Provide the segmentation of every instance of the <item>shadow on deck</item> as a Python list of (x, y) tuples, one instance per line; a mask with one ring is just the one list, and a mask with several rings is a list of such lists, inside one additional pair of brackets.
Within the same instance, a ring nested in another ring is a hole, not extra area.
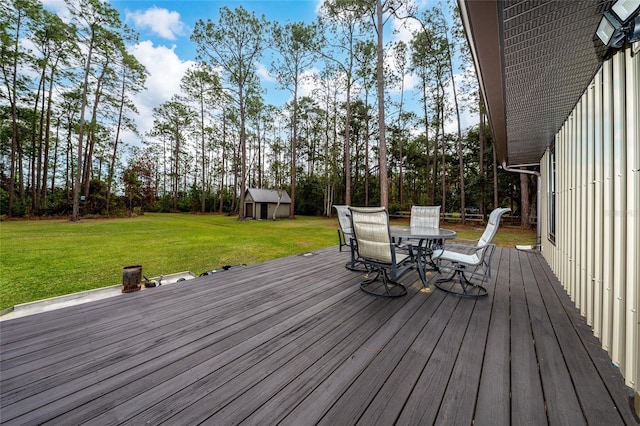
[(360, 275), (343, 268), (349, 254), (332, 247), (307, 256), (294, 256), (199, 278), (183, 283), (129, 294), (26, 317), (0, 322), (0, 422), (7, 425), (51, 423), (62, 424), (185, 424), (341, 424), (494, 424), (636, 424), (629, 404), (630, 390), (539, 254), (498, 248), (488, 297), (476, 300), (459, 298), (438, 290), (425, 294), (414, 271), (401, 281), (412, 284), (408, 296), (394, 300), (378, 299), (359, 291)]

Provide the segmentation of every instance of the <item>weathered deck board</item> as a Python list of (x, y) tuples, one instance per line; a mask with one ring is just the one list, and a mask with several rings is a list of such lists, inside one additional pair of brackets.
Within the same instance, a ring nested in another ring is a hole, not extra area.
[[(525, 292), (527, 299), (528, 308), (537, 355), (547, 411), (550, 424), (568, 424), (577, 425), (585, 423), (576, 394), (573, 389), (570, 375), (551, 322), (545, 308), (541, 290), (538, 286), (530, 285), (525, 287)], [(526, 254), (520, 253), (520, 263), (523, 276), (533, 276), (534, 273)]]
[(241, 424), (464, 424), (635, 424), (628, 402), (629, 390), (539, 254), (498, 248), (493, 259), (493, 277), (488, 281), (489, 297), (478, 299), (459, 298), (437, 290), (425, 294), (414, 271), (401, 280), (410, 285), (407, 297), (391, 300), (374, 298), (357, 289), (362, 275), (344, 269), (349, 254), (332, 247), (308, 256), (294, 256), (174, 284), (39, 314), (0, 322), (0, 423), (5, 424)]
[(532, 334), (524, 281), (519, 256), (513, 254), (510, 259), (510, 284), (511, 300), (510, 304), (511, 320), (511, 383), (512, 405), (512, 424), (527, 425), (541, 425), (547, 422), (544, 406), (545, 402), (538, 370), (538, 362), (535, 350), (535, 344)]
[(510, 395), (510, 314), (509, 265), (511, 250), (501, 250), (494, 255), (493, 286), (489, 288), (488, 300), (492, 301), (491, 310), (491, 320), (487, 335), (485, 348), (476, 348), (476, 350), (484, 349), (484, 355), (477, 399), (475, 405), (475, 421), (480, 426), (510, 423), (511, 404)]

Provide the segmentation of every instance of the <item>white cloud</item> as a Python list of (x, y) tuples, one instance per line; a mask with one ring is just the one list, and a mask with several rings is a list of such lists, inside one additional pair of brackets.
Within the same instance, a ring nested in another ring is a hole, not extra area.
[(60, 17), (63, 21), (67, 23), (71, 21), (71, 15), (67, 6), (64, 1), (56, 0), (41, 0), (42, 5), (49, 10), (52, 11)]
[(268, 69), (264, 64), (257, 62), (256, 63), (256, 72), (259, 78), (262, 82), (267, 82), (274, 83), (276, 82), (276, 78), (270, 74), (269, 70)]
[(404, 41), (408, 46), (413, 38), (413, 34), (421, 29), (421, 24), (415, 19), (392, 19), (393, 35), (393, 39), (396, 41)]
[(126, 11), (126, 22), (132, 21), (137, 28), (147, 28), (159, 36), (169, 40), (176, 40), (177, 36), (182, 35), (185, 30), (185, 24), (181, 21), (179, 12), (171, 11), (154, 6), (144, 11), (139, 10), (132, 12)]
[(318, 79), (320, 72), (317, 68), (311, 68), (303, 71), (300, 77), (299, 97), (315, 97), (315, 92), (320, 89), (320, 85)]
[(316, 0), (316, 5), (314, 9), (315, 10), (315, 14), (318, 15), (321, 13), (323, 4), (325, 3), (325, 0)]
[[(469, 74), (469, 70), (468, 72), (454, 74), (454, 79), (456, 86), (456, 94), (457, 92), (460, 111), (460, 126), (463, 133), (467, 128), (478, 125), (479, 119), (477, 112), (471, 110), (471, 108), (477, 108), (477, 105), (471, 105), (465, 104), (465, 102), (461, 96), (461, 91), (464, 81), (473, 78), (474, 74)], [(445, 124), (445, 131), (449, 133), (457, 133), (457, 118), (454, 112)], [(451, 107), (453, 108), (454, 97), (453, 88), (449, 81), (446, 87), (446, 95)]]
[[(134, 55), (141, 64), (145, 66), (149, 74), (146, 81), (146, 90), (135, 96), (133, 100), (140, 113), (135, 117), (140, 134), (146, 132), (153, 127), (153, 109), (169, 99), (180, 91), (180, 81), (189, 67), (194, 65), (194, 61), (183, 61), (174, 53), (175, 45), (171, 48), (164, 46), (154, 46), (151, 41), (144, 41), (128, 49)], [(136, 142), (138, 138), (129, 134), (124, 140), (130, 142), (132, 137)]]

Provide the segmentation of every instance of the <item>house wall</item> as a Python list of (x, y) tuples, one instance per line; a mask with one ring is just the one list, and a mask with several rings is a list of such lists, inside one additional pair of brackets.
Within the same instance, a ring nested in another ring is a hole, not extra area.
[[(555, 138), (555, 148), (548, 149), (540, 164), (542, 180), (541, 212), (541, 243), (544, 256), (575, 304), (624, 376), (626, 384), (636, 391), (636, 402), (640, 403), (640, 328), (639, 324), (640, 290), (640, 51), (633, 56), (631, 47), (627, 47), (605, 62)], [(555, 155), (555, 242), (551, 236), (554, 194), (552, 161)]]

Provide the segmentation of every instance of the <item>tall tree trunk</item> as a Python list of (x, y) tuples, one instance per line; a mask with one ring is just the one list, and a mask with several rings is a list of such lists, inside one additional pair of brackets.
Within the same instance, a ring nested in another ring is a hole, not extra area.
[[(327, 217), (331, 217), (332, 211), (333, 199), (330, 195), (331, 187), (331, 180), (329, 168), (329, 161), (324, 161), (325, 202), (324, 213)], [(327, 91), (325, 101), (324, 127), (324, 157), (329, 159), (330, 125), (329, 111), (330, 105), (330, 99), (328, 89)]]
[[(436, 123), (439, 119), (441, 106), (436, 104), (436, 111), (437, 117), (435, 125), (434, 146), (434, 153), (432, 158), (433, 162), (432, 171), (432, 187), (431, 189), (432, 193), (431, 198), (435, 203), (436, 197), (437, 185), (438, 181), (439, 169), (439, 158), (440, 146), (444, 146), (444, 141), (441, 145), (440, 140), (440, 126)], [(445, 213), (444, 212), (444, 208), (442, 205), (442, 199), (441, 201), (441, 212)], [(439, 103), (442, 101), (438, 100), (437, 102)]]
[[(19, 57), (18, 53), (21, 39), (20, 32), (23, 14), (18, 10), (13, 50), (14, 48), (14, 55), (11, 67), (11, 86), (7, 87), (7, 91), (11, 108), (12, 131), (11, 148), (9, 190), (8, 213), (9, 218), (13, 216), (13, 212), (16, 186), (16, 172), (18, 169), (18, 153), (19, 149), (18, 130), (17, 92), (18, 84), (17, 78), (18, 74), (18, 62)], [(8, 85), (9, 79), (5, 79)]]
[[(441, 117), (440, 121), (441, 125), (442, 141), (441, 172), (442, 180), (441, 184), (442, 194), (442, 205), (441, 211), (446, 213), (446, 180), (446, 143), (445, 139), (444, 118), (444, 104), (440, 111)], [(444, 95), (444, 89), (443, 91), (443, 97)]]
[[(51, 72), (49, 78), (49, 87), (47, 99), (46, 116), (46, 120), (44, 132), (44, 152), (41, 189), (41, 200), (46, 206), (47, 200), (47, 185), (49, 169), (49, 154), (50, 146), (51, 124), (54, 79), (56, 68), (57, 70), (58, 59), (56, 59), (55, 63), (51, 68)], [(54, 156), (54, 179), (55, 177), (55, 165), (57, 162), (57, 156)], [(57, 147), (57, 140), (56, 142), (56, 149)]]
[(368, 97), (368, 91), (369, 90), (365, 89), (365, 118), (365, 166), (364, 187), (365, 193), (365, 206), (369, 206), (369, 191), (370, 169), (369, 157), (370, 153), (369, 149), (370, 127)]
[(223, 128), (222, 134), (221, 153), (221, 175), (220, 179), (219, 200), (219, 213), (223, 213), (224, 201), (224, 181), (225, 177), (226, 145), (226, 108), (223, 111), (223, 122), (222, 120)]
[(180, 129), (176, 127), (174, 130), (175, 147), (174, 156), (174, 161), (172, 177), (173, 185), (173, 207), (174, 211), (177, 211), (177, 203), (180, 181), (180, 160), (181, 138)]
[[(529, 175), (524, 173), (520, 173), (521, 202), (521, 228), (529, 229), (531, 224), (530, 221), (529, 183)], [(525, 167), (521, 167), (522, 171), (527, 169)]]
[(384, 207), (388, 208), (388, 184), (387, 161), (386, 132), (385, 114), (384, 105), (384, 62), (383, 39), (383, 13), (381, 0), (376, 0), (377, 32), (377, 63), (376, 67), (377, 83), (378, 109), (379, 133), (379, 155), (380, 205)]
[[(237, 195), (238, 187), (238, 183), (239, 169), (238, 171), (239, 163), (238, 159), (239, 157), (239, 147), (234, 144), (233, 149), (232, 164), (233, 176), (232, 197), (231, 212), (235, 213), (239, 213), (238, 210), (239, 208), (237, 204), (238, 200)], [(243, 206), (241, 210), (244, 210)], [(244, 201), (244, 199), (241, 200)]]
[(97, 81), (96, 91), (92, 111), (92, 118), (90, 130), (87, 140), (87, 147), (85, 157), (83, 177), (84, 193), (85, 198), (88, 199), (89, 195), (91, 178), (93, 165), (93, 159), (96, 142), (97, 122), (98, 108), (101, 96), (101, 90), (104, 83), (106, 69), (108, 65), (108, 61), (103, 67), (102, 72)]
[(206, 151), (205, 136), (204, 113), (204, 95), (205, 94), (201, 93), (200, 98), (200, 116), (201, 138), (202, 165), (202, 177), (201, 200), (201, 213), (204, 213), (206, 209), (206, 195), (207, 191), (206, 166)]
[(431, 188), (435, 185), (435, 181), (429, 182), (430, 178), (431, 157), (429, 143), (429, 119), (428, 115), (427, 90), (427, 86), (423, 76), (423, 82), (422, 86), (423, 94), (423, 103), (425, 134), (425, 148), (426, 156), (425, 179), (428, 197), (427, 204), (433, 204), (435, 198), (433, 194), (433, 190)]
[(264, 138), (263, 132), (267, 132), (264, 128), (266, 128), (266, 124), (265, 124), (262, 131), (260, 127), (262, 123), (261, 120), (261, 115), (260, 113), (256, 121), (256, 125), (257, 129), (256, 133), (257, 137), (257, 152), (258, 160), (257, 158), (258, 169), (258, 173), (257, 184), (258, 188), (263, 188), (263, 157), (262, 150), (263, 136)]
[(402, 118), (402, 114), (404, 94), (404, 69), (402, 75), (401, 93), (399, 107), (398, 119), (399, 151), (399, 202), (400, 206), (404, 206), (404, 194), (403, 187), (404, 185), (403, 180), (404, 176), (403, 169), (403, 137)]
[(245, 220), (245, 208), (246, 176), (247, 176), (246, 169), (246, 157), (247, 159), (246, 150), (246, 116), (244, 95), (242, 86), (239, 87), (240, 113), (240, 139), (241, 161), (240, 191), (239, 198), (239, 216), (239, 220)]
[(81, 99), (79, 131), (77, 150), (77, 163), (74, 187), (73, 190), (73, 208), (71, 220), (76, 221), (80, 220), (79, 208), (80, 196), (81, 179), (83, 159), (83, 149), (85, 125), (85, 113), (87, 101), (88, 82), (90, 71), (92, 55), (94, 45), (95, 29), (92, 25), (91, 30), (91, 35), (84, 72), (84, 80)]
[(67, 136), (65, 154), (65, 169), (65, 191), (67, 195), (67, 199), (73, 202), (73, 181), (75, 178), (72, 155), (73, 149), (72, 136), (73, 126), (72, 117), (67, 115), (67, 123), (66, 128)]
[(18, 144), (17, 160), (18, 168), (18, 193), (20, 202), (22, 206), (26, 206), (26, 189), (25, 184), (24, 169), (23, 165), (24, 161), (24, 155), (23, 148), (22, 144)]
[[(350, 73), (347, 77), (346, 98), (346, 106), (345, 129), (344, 152), (344, 162), (345, 184), (345, 205), (351, 205), (351, 188), (352, 184), (351, 177), (351, 157), (350, 153), (351, 137), (351, 104), (350, 99), (351, 85), (351, 76)], [(354, 60), (350, 59), (350, 63)]]
[[(446, 43), (447, 47), (448, 65), (453, 93), (453, 97), (457, 120), (457, 146), (459, 170), (460, 190), (460, 203), (461, 223), (466, 224), (465, 188), (464, 169), (464, 163), (462, 143), (461, 121), (459, 105), (458, 103), (456, 86), (454, 76), (451, 46), (447, 37)], [(444, 33), (447, 34), (448, 30)]]
[(493, 206), (494, 209), (500, 207), (499, 203), (498, 188), (498, 184), (497, 161), (497, 156), (495, 144), (495, 140), (492, 147), (493, 155), (493, 193), (494, 197)]
[(484, 159), (486, 148), (485, 125), (485, 119), (482, 102), (480, 102), (479, 142), (480, 148), (479, 158), (480, 180), (481, 184), (480, 193), (480, 212), (485, 223), (487, 219), (486, 202), (486, 174), (485, 159)]
[(47, 106), (45, 92), (46, 94), (46, 80), (43, 66), (42, 98), (42, 103), (39, 116), (39, 122), (37, 142), (37, 149), (34, 154), (35, 170), (35, 176), (32, 177), (33, 183), (32, 191), (33, 197), (32, 203), (34, 210), (39, 210), (42, 206), (42, 188), (41, 183), (44, 170), (42, 169), (47, 166), (43, 158), (46, 154), (46, 149), (44, 145), (45, 135), (45, 127), (46, 123), (45, 119), (47, 112), (46, 110)]
[(117, 156), (117, 149), (118, 149), (120, 133), (122, 124), (124, 107), (126, 96), (126, 84), (127, 72), (126, 65), (123, 65), (123, 73), (121, 90), (119, 102), (118, 118), (115, 137), (108, 174), (106, 193), (106, 214), (109, 215), (110, 201), (112, 183), (115, 172), (115, 168)]
[(53, 156), (54, 160), (53, 165), (51, 172), (51, 186), (50, 193), (54, 195), (55, 187), (55, 182), (58, 160), (57, 162), (58, 154), (58, 150), (60, 141), (59, 137), (60, 121), (61, 120), (57, 119), (56, 124), (56, 136), (54, 144), (53, 152)]
[(297, 97), (298, 95), (298, 81), (296, 76), (294, 85), (293, 100), (293, 116), (291, 146), (291, 183), (290, 196), (291, 200), (289, 218), (292, 219), (295, 217), (296, 185), (297, 177), (297, 147), (298, 103)]

